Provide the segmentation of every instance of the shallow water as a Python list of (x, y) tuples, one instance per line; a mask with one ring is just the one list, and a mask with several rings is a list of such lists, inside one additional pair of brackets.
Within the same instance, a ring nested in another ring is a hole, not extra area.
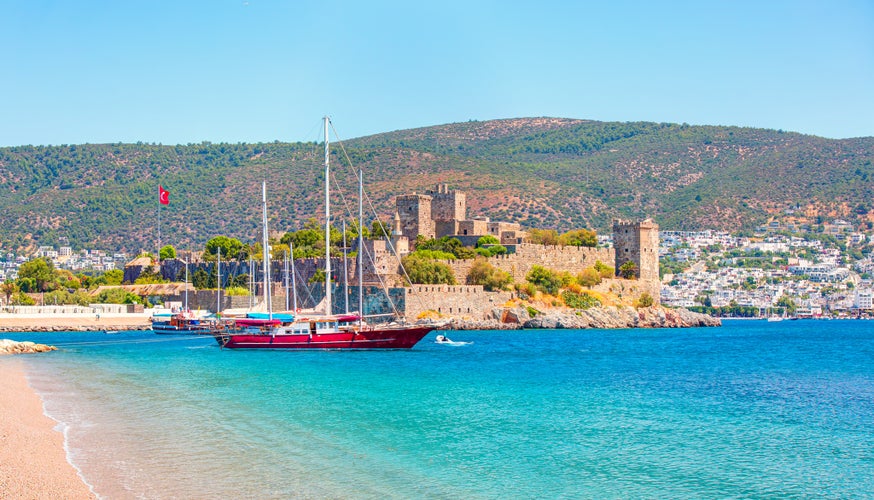
[(31, 384), (43, 395), (48, 414), (66, 425), (71, 458), (98, 494), (106, 498), (324, 498), (670, 497), (675, 498), (728, 497), (871, 497), (874, 479), (874, 321), (727, 321), (722, 328), (670, 330), (494, 331), (447, 332), (450, 338), (470, 345), (436, 345), (433, 333), (410, 351), (367, 351), (265, 352), (220, 350), (211, 338), (156, 336), (148, 332), (19, 334), (9, 338), (56, 344), (61, 351), (28, 358)]

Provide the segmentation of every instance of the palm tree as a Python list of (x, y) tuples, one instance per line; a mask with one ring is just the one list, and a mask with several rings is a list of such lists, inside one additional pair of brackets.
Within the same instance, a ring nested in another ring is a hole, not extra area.
[(10, 297), (14, 294), (19, 293), (19, 287), (13, 281), (8, 281), (0, 284), (0, 291), (5, 297), (5, 305), (9, 306)]

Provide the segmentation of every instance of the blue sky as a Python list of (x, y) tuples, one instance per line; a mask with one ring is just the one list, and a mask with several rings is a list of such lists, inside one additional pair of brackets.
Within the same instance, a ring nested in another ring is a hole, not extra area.
[(492, 1), (386, 2), (287, 2), (260, 0), (94, 1), (0, 0), (0, 146), (118, 142), (195, 143), (319, 140), (320, 118), (328, 113), (342, 139), (401, 129), (463, 121), (534, 116), (548, 116), (615, 121), (646, 121), (747, 126), (788, 130), (835, 138), (874, 136), (874, 3), (869, 0), (677, 2)]

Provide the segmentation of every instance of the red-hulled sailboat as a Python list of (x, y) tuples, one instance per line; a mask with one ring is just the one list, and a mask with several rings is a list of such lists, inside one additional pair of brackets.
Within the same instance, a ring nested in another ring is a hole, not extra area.
[[(368, 325), (360, 315), (330, 315), (332, 310), (330, 276), (330, 227), (329, 150), (328, 135), (329, 119), (325, 116), (325, 172), (326, 188), (325, 195), (326, 213), (325, 242), (326, 252), (324, 316), (296, 317), (291, 321), (279, 321), (270, 312), (266, 319), (246, 319), (232, 320), (224, 324), (222, 329), (213, 334), (222, 347), (241, 349), (410, 349), (429, 333), (441, 326), (436, 324), (405, 324), (391, 323), (384, 325)], [(264, 301), (269, 313), (271, 307), (270, 280), (270, 266), (267, 221), (266, 182), (262, 185), (263, 231)], [(363, 282), (362, 249), (362, 231), (359, 231), (358, 273), (359, 285)], [(363, 221), (361, 203), (363, 178), (359, 170), (359, 221)], [(359, 292), (359, 311), (363, 311), (363, 296)]]

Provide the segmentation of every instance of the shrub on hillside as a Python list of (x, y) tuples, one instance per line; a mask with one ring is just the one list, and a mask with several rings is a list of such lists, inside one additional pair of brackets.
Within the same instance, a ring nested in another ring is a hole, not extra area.
[(509, 273), (496, 268), (489, 263), (486, 259), (479, 258), (474, 263), (466, 279), (467, 284), (476, 285), (482, 285), (484, 289), (490, 291), (506, 289), (512, 282), (512, 278)]
[(596, 298), (586, 293), (578, 293), (568, 290), (562, 292), (562, 297), (567, 306), (576, 309), (588, 309), (592, 307), (596, 307), (601, 305), (601, 302)]

